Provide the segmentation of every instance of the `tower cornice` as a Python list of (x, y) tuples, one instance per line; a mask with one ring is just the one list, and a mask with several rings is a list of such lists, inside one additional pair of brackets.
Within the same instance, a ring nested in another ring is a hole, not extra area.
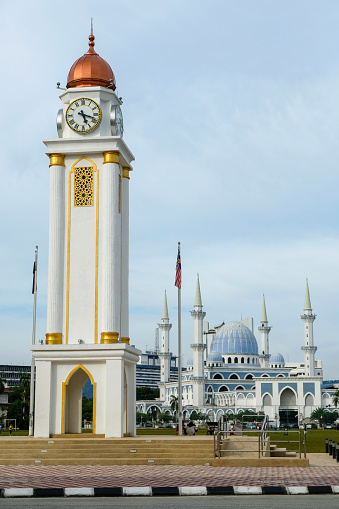
[(71, 155), (88, 154), (90, 153), (95, 154), (109, 152), (119, 152), (119, 159), (122, 166), (132, 169), (129, 164), (134, 160), (134, 156), (125, 143), (120, 137), (108, 136), (102, 136), (103, 137), (80, 138), (82, 137), (72, 138), (47, 139), (43, 141), (47, 148), (46, 153), (48, 156), (53, 155)]

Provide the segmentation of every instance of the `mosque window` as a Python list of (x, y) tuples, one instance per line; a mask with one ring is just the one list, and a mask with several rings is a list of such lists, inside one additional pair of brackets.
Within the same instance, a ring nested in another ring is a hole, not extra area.
[(253, 379), (253, 375), (251, 374), (247, 374), (245, 377), (245, 379)]
[(241, 363), (244, 363), (244, 357), (241, 358)]
[(214, 375), (213, 378), (214, 379), (222, 379), (223, 377), (218, 373)]
[(231, 363), (232, 362), (231, 357), (228, 357), (228, 363)]
[(245, 388), (241, 386), (237, 386), (235, 390), (243, 391), (244, 389)]
[(239, 376), (238, 375), (233, 373), (234, 374), (230, 375), (229, 379), (239, 379)]
[(269, 377), (269, 375), (267, 374), (263, 374), (262, 377)]
[(234, 362), (237, 363), (238, 363), (238, 359), (239, 358), (235, 357)]
[(94, 167), (74, 167), (74, 207), (87, 206), (94, 206)]
[(250, 358), (248, 356), (247, 361), (248, 365), (250, 362)]
[(253, 357), (252, 359), (252, 364), (256, 363), (255, 362), (255, 359)]
[(225, 386), (221, 386), (219, 389), (219, 392), (228, 392), (229, 389)]

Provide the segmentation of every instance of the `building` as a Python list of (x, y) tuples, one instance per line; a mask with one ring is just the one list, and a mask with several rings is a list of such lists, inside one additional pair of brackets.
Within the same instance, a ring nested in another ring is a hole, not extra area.
[[(187, 370), (182, 375), (183, 416), (188, 419), (193, 410), (207, 414), (210, 420), (215, 421), (224, 414), (236, 414), (243, 411), (263, 412), (268, 415), (271, 425), (300, 424), (304, 418), (308, 418), (314, 409), (322, 406), (334, 410), (330, 397), (336, 389), (322, 388), (323, 373), (321, 361), (314, 358), (317, 348), (314, 343), (313, 324), (316, 317), (312, 311), (308, 281), (306, 285), (304, 313), (300, 316), (304, 324), (304, 340), (301, 348), (304, 354), (304, 363), (286, 363), (284, 357), (278, 352), (270, 352), (269, 334), (271, 329), (267, 316), (265, 299), (263, 296), (261, 320), (258, 329), (260, 340), (259, 344), (254, 334), (253, 319), (249, 318), (241, 321), (224, 322), (210, 330), (206, 321), (202, 303), (199, 278), (198, 276), (194, 306), (191, 315), (193, 319), (193, 329), (192, 358), (187, 364)], [(170, 406), (172, 395), (178, 396), (178, 384), (168, 380), (160, 383), (160, 399), (156, 402), (137, 402), (137, 409), (142, 412), (153, 411), (155, 406), (161, 412), (166, 411), (172, 413)]]
[(0, 377), (6, 384), (9, 389), (19, 386), (22, 380), (24, 373), (30, 377), (31, 373), (31, 366), (19, 365), (0, 365)]
[[(140, 358), (136, 367), (136, 386), (149, 386), (154, 388), (158, 387), (161, 380), (161, 360), (159, 356), (159, 352), (147, 350), (141, 354)], [(178, 378), (177, 356), (171, 354), (170, 363), (170, 381), (176, 382)]]
[(110, 437), (135, 436), (135, 402), (136, 365), (141, 352), (130, 344), (129, 331), (128, 281), (129, 275), (129, 182), (134, 158), (123, 138), (122, 102), (116, 94), (116, 80), (110, 65), (95, 52), (93, 30), (90, 31), (88, 51), (72, 65), (68, 74), (66, 89), (60, 95), (61, 107), (57, 114), (57, 138), (44, 140), (50, 169), (49, 261), (48, 266), (47, 327), (45, 344), (31, 346), (36, 368), (36, 391), (34, 421), (34, 437), (48, 437), (52, 434), (81, 433), (81, 390), (89, 378), (93, 387), (93, 432)]

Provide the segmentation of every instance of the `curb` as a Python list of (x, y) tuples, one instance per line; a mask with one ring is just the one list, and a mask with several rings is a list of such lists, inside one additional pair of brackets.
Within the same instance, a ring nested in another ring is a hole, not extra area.
[(87, 487), (63, 488), (4, 488), (0, 490), (0, 497), (9, 498), (24, 498), (33, 497), (37, 498), (50, 497), (117, 497), (130, 496), (134, 497), (143, 496), (186, 496), (227, 495), (303, 495), (326, 494), (339, 494), (339, 486), (333, 486), (328, 485), (324, 486), (219, 486), (211, 487), (207, 486), (159, 487), (103, 487), (99, 488)]

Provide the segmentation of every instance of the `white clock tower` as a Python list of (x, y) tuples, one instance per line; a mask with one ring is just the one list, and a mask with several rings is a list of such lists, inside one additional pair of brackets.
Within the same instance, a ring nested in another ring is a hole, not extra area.
[(94, 32), (90, 31), (88, 51), (74, 63), (68, 75), (67, 90), (60, 95), (62, 106), (57, 115), (58, 138), (45, 140), (50, 166), (49, 266), (48, 271), (47, 330), (45, 344), (31, 347), (36, 365), (36, 397), (34, 421), (34, 437), (48, 437), (52, 434), (80, 433), (82, 428), (81, 407), (83, 386), (89, 377), (93, 388), (93, 433), (113, 437), (121, 437), (126, 434), (135, 436), (135, 371), (140, 351), (130, 345), (128, 305), (129, 247), (129, 181), (133, 156), (123, 139), (123, 126), (120, 106), (122, 102), (115, 93), (116, 85), (114, 75), (108, 63), (94, 51)]

